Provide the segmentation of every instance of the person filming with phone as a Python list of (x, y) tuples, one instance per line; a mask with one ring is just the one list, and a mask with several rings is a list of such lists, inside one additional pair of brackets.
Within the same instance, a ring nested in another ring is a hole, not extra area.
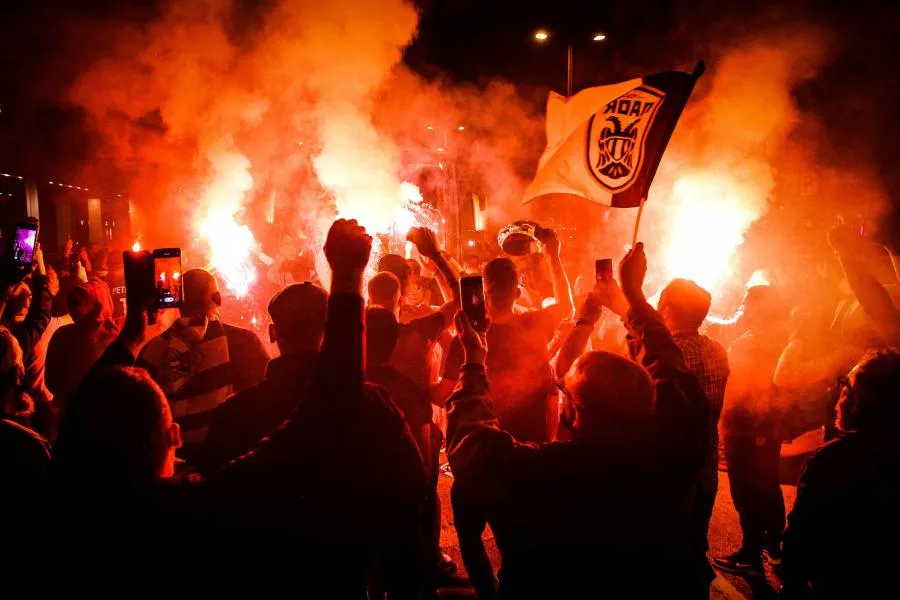
[(561, 420), (573, 440), (536, 445), (522, 443), (495, 418), (490, 336), (476, 330), (463, 313), (457, 323), (465, 358), (460, 385), (449, 402), (448, 454), (456, 485), (465, 485), (471, 493), (478, 494), (502, 555), (499, 597), (583, 597), (588, 590), (601, 589), (612, 598), (617, 587), (627, 594), (640, 581), (640, 592), (648, 597), (700, 597), (708, 589), (691, 557), (690, 501), (708, 450), (708, 400), (658, 313), (647, 303), (642, 288), (647, 266), (642, 244), (638, 244), (623, 260), (620, 267), (621, 293), (614, 282), (597, 282), (596, 291), (605, 307), (624, 304), (639, 363), (615, 354), (596, 351), (584, 353), (559, 384), (565, 395)]
[(202, 455), (204, 442), (214, 409), (233, 394), (260, 382), (264, 377), (269, 357), (259, 338), (252, 331), (224, 323), (219, 318), (218, 309), (223, 301), (215, 277), (204, 269), (190, 269), (182, 275), (184, 299), (181, 315), (168, 330), (147, 342), (137, 358), (135, 366), (145, 369), (166, 394), (171, 404), (175, 420), (181, 427), (184, 444), (181, 453), (189, 463), (196, 462)]
[[(547, 347), (561, 322), (572, 317), (574, 306), (570, 284), (560, 259), (560, 241), (554, 230), (539, 228), (535, 235), (541, 243), (545, 259), (550, 269), (556, 303), (533, 312), (518, 313), (514, 308), (521, 293), (519, 286), (519, 273), (512, 259), (503, 257), (494, 259), (487, 264), (484, 273), (484, 292), (490, 325), (487, 331), (487, 340), (491, 350), (488, 367), (493, 387), (493, 399), (501, 426), (521, 441), (538, 442), (549, 441), (555, 438), (558, 418), (558, 399)], [(444, 380), (458, 381), (461, 362), (460, 342), (455, 341), (449, 351), (444, 370)]]

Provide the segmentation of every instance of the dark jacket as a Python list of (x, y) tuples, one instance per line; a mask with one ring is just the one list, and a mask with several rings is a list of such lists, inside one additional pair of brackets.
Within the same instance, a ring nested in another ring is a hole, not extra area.
[(247, 548), (253, 548), (253, 563), (280, 573), (280, 564), (289, 559), (297, 581), (307, 588), (327, 590), (326, 597), (365, 598), (366, 573), (376, 561), (384, 568), (388, 587), (398, 597), (414, 597), (420, 584), (419, 519), (426, 492), (424, 466), (404, 418), (382, 389), (364, 384), (363, 299), (357, 295), (334, 294), (330, 297), (324, 343), (309, 392), (299, 403), (290, 418), (248, 454), (230, 464), (200, 485), (196, 515), (206, 521), (213, 535), (228, 532), (216, 551), (225, 563), (241, 564)]
[(497, 426), (483, 368), (465, 368), (460, 385), (449, 401), (448, 454), (456, 480), (483, 495), (478, 510), (487, 517), (504, 560), (500, 578), (500, 597), (579, 597), (589, 590), (609, 591), (612, 585), (634, 586), (643, 593), (658, 583), (664, 596), (694, 584), (698, 575), (691, 552), (687, 515), (707, 448), (708, 402), (695, 377), (687, 371), (682, 355), (656, 312), (647, 304), (633, 308), (628, 320), (643, 363), (652, 376), (656, 390), (657, 431), (655, 441), (640, 449), (605, 439), (583, 439), (538, 445), (521, 444)]
[(815, 598), (879, 598), (894, 587), (896, 566), (900, 557), (897, 541), (900, 537), (900, 444), (894, 431), (888, 434), (848, 433), (834, 440), (819, 450), (808, 460), (801, 473), (795, 503), (788, 517), (783, 540), (784, 598), (805, 598), (811, 586), (816, 592)]
[(255, 448), (261, 439), (282, 424), (291, 414), (306, 393), (318, 361), (318, 351), (273, 358), (268, 364), (263, 381), (234, 395), (215, 408), (205, 442), (203, 470), (209, 472)]

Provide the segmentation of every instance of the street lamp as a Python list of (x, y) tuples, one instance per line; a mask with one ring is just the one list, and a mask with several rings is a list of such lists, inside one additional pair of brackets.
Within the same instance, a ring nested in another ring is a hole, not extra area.
[[(573, 87), (573, 41), (570, 35), (567, 41), (567, 84), (566, 86), (567, 96), (571, 96)], [(537, 42), (542, 43), (548, 41), (551, 35), (549, 31), (545, 29), (539, 29), (534, 34), (534, 38)], [(606, 34), (601, 32), (592, 36), (592, 42), (601, 42), (606, 40)]]

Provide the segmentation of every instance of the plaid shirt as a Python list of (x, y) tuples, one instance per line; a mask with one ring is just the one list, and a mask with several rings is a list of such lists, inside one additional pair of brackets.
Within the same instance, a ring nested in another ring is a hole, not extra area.
[(676, 343), (682, 351), (688, 370), (697, 378), (710, 403), (710, 429), (712, 448), (716, 448), (718, 444), (718, 422), (723, 408), (726, 384), (730, 371), (727, 352), (722, 345), (705, 336), (695, 332), (679, 333), (673, 336)]

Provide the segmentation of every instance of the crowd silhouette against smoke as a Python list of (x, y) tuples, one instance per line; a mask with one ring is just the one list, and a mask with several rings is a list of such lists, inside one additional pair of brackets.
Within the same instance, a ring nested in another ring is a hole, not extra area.
[[(5, 192), (0, 279), (0, 502), (7, 525), (0, 550), (12, 580), (64, 590), (160, 584), (172, 575), (216, 591), (252, 584), (257, 593), (332, 598), (434, 598), (719, 597), (725, 589), (759, 598), (887, 597), (897, 557), (900, 351), (893, 116), (899, 88), (891, 61), (898, 16), (865, 0), (854, 10), (801, 2), (765, 9), (643, 0), (624, 7), (574, 1), (558, 5), (390, 0), (161, 1), (8, 8), (0, 33), (16, 47), (31, 31), (39, 43), (0, 62), (0, 192)], [(698, 80), (639, 210), (568, 196), (522, 200), (544, 148), (546, 92), (563, 90), (566, 37), (581, 34), (607, 34), (607, 47), (575, 43), (575, 92), (706, 61), (707, 73)], [(178, 309), (162, 309), (152, 292), (139, 293), (140, 248), (177, 249)], [(6, 240), (39, 227), (33, 261), (7, 249)], [(541, 49), (529, 39), (539, 24), (553, 33)]]

